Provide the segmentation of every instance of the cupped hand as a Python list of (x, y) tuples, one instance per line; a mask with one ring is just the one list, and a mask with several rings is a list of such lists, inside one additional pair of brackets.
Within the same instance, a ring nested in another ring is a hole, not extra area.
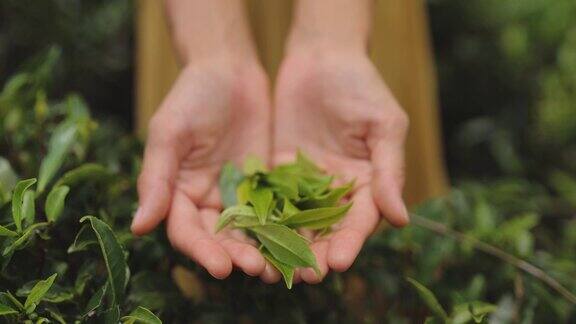
[(214, 235), (215, 225), (221, 206), (218, 184), (220, 168), (227, 161), (241, 162), (247, 155), (254, 154), (264, 158), (269, 155), (270, 113), (267, 78), (258, 65), (234, 64), (226, 60), (213, 59), (197, 62), (184, 68), (171, 90), (150, 122), (144, 157), (143, 168), (138, 180), (139, 206), (132, 224), (132, 231), (139, 236), (155, 228), (163, 219), (167, 217), (167, 234), (173, 246), (205, 268), (215, 278), (226, 278), (235, 266), (249, 275), (258, 276), (265, 271), (266, 263), (253, 242), (238, 230), (226, 230)]
[[(329, 173), (339, 176), (341, 183), (355, 179), (355, 187), (351, 196), (353, 207), (341, 223), (336, 226), (330, 235), (315, 238), (312, 247), (323, 276), (330, 270), (344, 271), (351, 266), (366, 239), (375, 229), (380, 219), (380, 213), (391, 225), (404, 226), (410, 221), (402, 197), (404, 178), (404, 144), (409, 120), (380, 77), (376, 69), (365, 54), (340, 52), (326, 53), (294, 51), (285, 58), (279, 73), (275, 91), (274, 144), (273, 163), (280, 163), (293, 160), (295, 154), (299, 148)], [(295, 281), (302, 279), (309, 283), (316, 283), (321, 280), (310, 268), (297, 272)]]

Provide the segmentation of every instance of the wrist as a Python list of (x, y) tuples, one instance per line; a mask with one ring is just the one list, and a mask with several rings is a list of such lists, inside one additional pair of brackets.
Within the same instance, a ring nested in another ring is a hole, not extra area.
[(217, 75), (225, 80), (239, 79), (256, 80), (267, 80), (267, 75), (264, 69), (256, 57), (239, 57), (235, 55), (229, 55), (229, 53), (225, 53), (206, 57), (196, 58), (187, 62), (183, 67), (183, 72), (188, 71), (195, 74), (200, 73), (200, 74)]
[(297, 5), (294, 16), (294, 20), (287, 44), (287, 51), (294, 51), (305, 50), (323, 53), (329, 52), (367, 53), (368, 39), (370, 28), (370, 16), (371, 0), (324, 0), (306, 1), (300, 0)]
[(181, 60), (184, 65), (197, 61), (201, 61), (216, 57), (235, 56), (241, 59), (251, 59), (257, 56), (253, 41), (251, 37), (242, 0), (213, 0), (209, 1), (193, 0), (166, 0), (166, 11), (168, 15), (172, 34), (172, 40)]

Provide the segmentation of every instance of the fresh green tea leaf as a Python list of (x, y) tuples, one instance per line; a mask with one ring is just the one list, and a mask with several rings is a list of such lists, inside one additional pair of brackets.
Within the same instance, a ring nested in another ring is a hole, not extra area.
[(45, 307), (45, 309), (48, 313), (50, 316), (52, 321), (49, 323), (53, 323), (56, 322), (62, 324), (67, 324), (67, 322), (64, 318), (62, 314), (56, 307), (48, 306), (49, 307)]
[(92, 296), (89, 300), (86, 306), (84, 316), (86, 316), (91, 317), (96, 310), (102, 306), (104, 302), (104, 298), (109, 285), (110, 284), (106, 283), (97, 290)]
[(280, 221), (281, 224), (298, 228), (303, 227), (311, 229), (322, 229), (330, 226), (340, 221), (344, 217), (351, 207), (353, 203), (349, 203), (338, 207), (328, 207), (304, 210), (285, 218)]
[[(48, 291), (44, 295), (42, 299), (44, 301), (52, 303), (60, 303), (72, 300), (74, 298), (74, 294), (73, 290), (69, 288), (65, 288), (56, 284), (52, 284)], [(40, 281), (36, 280), (27, 283), (17, 290), (16, 295), (20, 297), (25, 297), (30, 295), (33, 288)]]
[(310, 159), (301, 151), (298, 151), (297, 154), (296, 161), (296, 165), (303, 170), (308, 173), (313, 173), (317, 174), (322, 173), (322, 170)]
[(446, 321), (448, 320), (448, 316), (445, 310), (440, 304), (432, 292), (427, 288), (421, 284), (417, 281), (411, 278), (405, 278), (416, 290), (418, 294), (422, 300), (427, 306), (434, 315), (439, 319)]
[(218, 232), (224, 228), (230, 223), (235, 220), (239, 218), (245, 217), (252, 218), (256, 219), (256, 214), (253, 207), (242, 205), (237, 206), (229, 207), (222, 212), (219, 218), (218, 222), (216, 226), (216, 232)]
[(223, 167), (220, 174), (219, 183), (219, 188), (224, 209), (236, 205), (238, 200), (236, 194), (237, 196), (237, 188), (244, 178), (244, 176), (240, 170), (232, 163), (228, 161)]
[(263, 248), (260, 250), (262, 254), (266, 259), (268, 261), (282, 274), (284, 281), (288, 289), (291, 289), (293, 284), (293, 279), (295, 270), (294, 267), (288, 265), (280, 261), (273, 256), (266, 248)]
[(256, 214), (261, 224), (265, 224), (267, 219), (272, 211), (274, 200), (273, 192), (268, 188), (255, 188), (250, 193), (250, 202), (253, 206)]
[(351, 191), (354, 185), (354, 182), (351, 182), (343, 186), (335, 188), (323, 195), (303, 200), (297, 204), (304, 209), (308, 209), (326, 207), (330, 207), (334, 206)]
[(284, 198), (282, 210), (282, 219), (284, 219), (300, 212), (300, 209), (295, 206), (289, 199), (285, 198)]
[(275, 258), (281, 262), (294, 267), (312, 267), (318, 274), (319, 272), (315, 256), (309, 247), (309, 244), (307, 240), (286, 226), (274, 224), (269, 224), (265, 225), (261, 225), (249, 228), (249, 230), (255, 233), (258, 239)]
[(22, 212), (22, 218), (23, 228), (25, 228), (33, 223), (35, 219), (35, 193), (30, 190), (26, 190), (23, 195)]
[(42, 223), (37, 223), (32, 225), (25, 230), (16, 240), (6, 247), (2, 253), (2, 256), (6, 257), (8, 255), (21, 248), (27, 244), (39, 230), (47, 226), (49, 223), (44, 222)]
[(83, 225), (76, 235), (74, 242), (68, 247), (67, 253), (71, 253), (88, 250), (88, 248), (94, 245), (98, 245), (98, 239), (96, 235), (92, 229), (89, 225)]
[(13, 237), (18, 235), (18, 233), (8, 229), (8, 228), (5, 227), (0, 225), (0, 237), (4, 236)]
[(43, 192), (47, 185), (52, 179), (61, 167), (65, 160), (77, 137), (78, 131), (78, 123), (72, 119), (70, 119), (59, 125), (52, 135), (49, 143), (47, 156), (45, 157), (40, 166), (38, 185), (37, 192)]
[(161, 324), (162, 322), (156, 315), (149, 310), (143, 307), (139, 306), (127, 316), (126, 316), (121, 319), (123, 324), (133, 324), (137, 323), (146, 324)]
[(20, 311), (25, 311), (24, 305), (11, 293), (8, 291), (4, 292), (0, 292), (0, 301), (4, 304), (14, 309), (16, 309)]
[(453, 324), (462, 324), (469, 323), (473, 321), (477, 323), (481, 323), (487, 315), (497, 310), (497, 306), (488, 303), (477, 301), (455, 305), (451, 314), (451, 319)]
[(242, 181), (241, 181), (236, 190), (236, 192), (237, 204), (242, 205), (247, 204), (250, 199), (250, 194), (252, 190), (252, 182), (250, 178), (246, 178)]
[(109, 324), (115, 324), (119, 323), (120, 317), (120, 309), (118, 305), (115, 305), (101, 313), (97, 320), (98, 323)]
[(49, 222), (56, 222), (62, 213), (64, 206), (65, 199), (70, 189), (67, 185), (61, 185), (53, 188), (48, 195), (46, 201), (45, 206), (45, 210), (46, 216)]
[(262, 172), (266, 172), (267, 168), (265, 164), (261, 159), (254, 155), (250, 155), (245, 159), (243, 167), (243, 171), (246, 176), (250, 176), (257, 173)]
[(9, 194), (12, 190), (16, 184), (18, 180), (18, 176), (14, 171), (9, 161), (3, 157), (0, 156), (0, 207), (4, 201), (10, 199)]
[(111, 228), (105, 223), (93, 216), (85, 216), (79, 221), (82, 223), (89, 222), (98, 240), (108, 273), (108, 279), (112, 293), (113, 298), (112, 303), (113, 305), (118, 304), (122, 301), (124, 295), (124, 291), (127, 284), (128, 278), (126, 270), (127, 266), (124, 254), (122, 248), (118, 242)]
[(31, 290), (24, 304), (24, 307), (27, 313), (29, 314), (33, 312), (40, 301), (41, 301), (52, 285), (57, 275), (56, 273), (46, 279), (37, 282)]
[(13, 219), (18, 233), (22, 232), (22, 210), (23, 198), (25, 191), (35, 183), (36, 183), (35, 177), (30, 179), (22, 180), (17, 183), (15, 187), (13, 192), (12, 205), (12, 211)]
[(5, 305), (0, 303), (0, 316), (10, 315), (13, 314), (17, 314), (18, 312), (18, 311), (12, 308), (7, 305)]
[(82, 295), (89, 282), (93, 278), (97, 268), (97, 260), (90, 260), (81, 265), (78, 271), (74, 284), (74, 290), (77, 295)]
[(281, 197), (293, 200), (299, 199), (299, 186), (296, 178), (287, 173), (283, 173), (280, 168), (276, 168), (269, 173), (265, 175), (266, 181), (272, 186), (272, 190)]
[(66, 185), (71, 187), (79, 183), (83, 182), (104, 181), (110, 177), (110, 172), (103, 166), (99, 164), (93, 163), (87, 163), (78, 167), (67, 172), (58, 180), (54, 186), (55, 187)]

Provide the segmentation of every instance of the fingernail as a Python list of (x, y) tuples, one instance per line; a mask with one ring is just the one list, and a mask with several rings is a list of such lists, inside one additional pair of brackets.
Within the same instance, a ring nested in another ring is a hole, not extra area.
[(139, 206), (134, 214), (131, 226), (131, 228), (134, 228), (141, 221), (142, 217), (142, 208)]
[(410, 221), (409, 213), (405, 204), (403, 204), (403, 213), (404, 219), (406, 222), (407, 225)]

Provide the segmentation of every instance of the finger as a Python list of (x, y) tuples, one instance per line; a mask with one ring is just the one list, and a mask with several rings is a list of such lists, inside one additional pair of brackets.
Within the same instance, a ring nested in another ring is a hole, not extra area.
[(271, 263), (267, 262), (266, 263), (265, 269), (263, 272), (260, 276), (261, 280), (266, 283), (268, 284), (272, 284), (277, 282), (281, 279), (281, 275), (274, 267)]
[(149, 138), (147, 142), (144, 155), (143, 166), (141, 173), (138, 179), (138, 185), (139, 207), (134, 216), (131, 227), (132, 232), (137, 235), (142, 235), (147, 233), (154, 229), (165, 217), (168, 211), (171, 202), (173, 187), (179, 163), (179, 155), (178, 153), (180, 149), (174, 134), (163, 134), (161, 129), (160, 131), (157, 126), (151, 127)]
[(293, 284), (297, 284), (301, 282), (302, 282), (302, 275), (301, 277), (302, 269), (300, 268), (296, 268), (294, 272), (293, 283)]
[(232, 272), (232, 262), (228, 254), (221, 245), (217, 242), (203, 229), (197, 208), (184, 194), (177, 192), (174, 197), (173, 206), (167, 221), (167, 230), (170, 241), (174, 247), (205, 268), (213, 276), (218, 279), (224, 279)]
[(312, 268), (306, 268), (301, 270), (301, 276), (304, 281), (310, 284), (316, 284), (321, 282), (328, 272), (327, 255), (328, 250), (329, 246), (329, 242), (325, 240), (321, 240), (313, 243), (311, 247), (312, 250), (315, 255), (320, 273), (320, 277)]
[(407, 119), (404, 117), (396, 119), (397, 121), (388, 126), (380, 125), (380, 130), (374, 132), (369, 142), (371, 149), (371, 156), (374, 172), (372, 183), (372, 189), (375, 201), (380, 211), (386, 220), (395, 226), (401, 227), (407, 225), (409, 221), (408, 213), (403, 200), (402, 195), (404, 183), (404, 145), (407, 127)]
[(370, 190), (366, 185), (358, 189), (352, 199), (354, 203), (348, 214), (329, 239), (330, 243), (327, 256), (327, 262), (329, 267), (334, 270), (339, 272), (346, 271), (352, 264), (359, 253), (367, 237), (373, 232), (377, 225), (379, 220), (379, 213), (373, 201)]
[(238, 241), (232, 238), (228, 238), (221, 241), (220, 242), (230, 257), (233, 264), (244, 272), (250, 276), (258, 276), (262, 274), (266, 267), (266, 263), (258, 249), (253, 246), (243, 242)]

